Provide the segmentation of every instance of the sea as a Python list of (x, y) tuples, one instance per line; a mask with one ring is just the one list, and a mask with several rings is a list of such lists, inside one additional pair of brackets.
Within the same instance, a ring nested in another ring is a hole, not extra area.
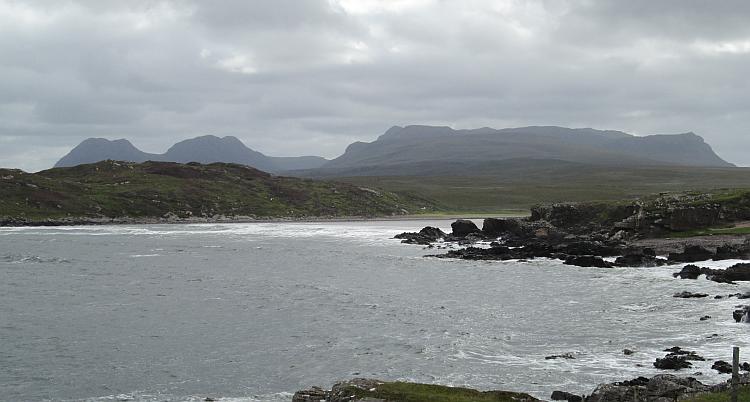
[[(748, 286), (672, 278), (681, 267), (599, 269), (567, 266), (556, 260), (485, 262), (425, 257), (445, 250), (401, 243), (392, 236), (429, 225), (449, 231), (451, 221), (379, 221), (0, 228), (0, 401), (202, 401), (208, 398), (224, 401), (290, 401), (294, 392), (314, 385), (328, 387), (338, 381), (359, 377), (527, 392), (544, 400), (555, 390), (589, 395), (597, 384), (659, 374), (652, 363), (673, 345), (697, 352), (707, 359), (679, 372), (712, 384), (729, 378), (709, 368), (714, 360), (731, 360), (733, 346), (741, 347), (743, 361), (750, 360), (750, 326), (733, 321), (732, 310), (744, 300), (713, 297), (749, 291)], [(672, 294), (683, 291), (709, 293), (702, 299), (676, 299)], [(721, 269), (739, 261), (723, 261), (699, 263)], [(562, 353), (574, 358), (545, 359)]]

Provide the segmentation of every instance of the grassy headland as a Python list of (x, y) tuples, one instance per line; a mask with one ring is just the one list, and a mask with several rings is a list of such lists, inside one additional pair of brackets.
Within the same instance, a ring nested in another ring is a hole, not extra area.
[(56, 168), (32, 174), (18, 170), (0, 169), (0, 221), (6, 220), (6, 224), (76, 218), (89, 219), (116, 218), (209, 218), (219, 216), (241, 216), (253, 218), (293, 217), (381, 216), (400, 215), (433, 210), (432, 204), (422, 197), (399, 195), (362, 186), (326, 181), (273, 176), (267, 173), (241, 165), (220, 163), (206, 165), (163, 162), (128, 163), (124, 162), (105, 161), (68, 168)]

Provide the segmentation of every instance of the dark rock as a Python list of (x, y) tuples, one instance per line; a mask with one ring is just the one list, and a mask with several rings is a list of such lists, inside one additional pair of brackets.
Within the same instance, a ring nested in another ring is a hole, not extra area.
[(743, 371), (750, 371), (750, 363), (746, 362), (745, 362), (741, 364), (739, 368)]
[(684, 292), (677, 293), (673, 295), (673, 297), (678, 298), (703, 298), (708, 297), (708, 294), (698, 293), (694, 293), (687, 291), (682, 291)]
[(674, 262), (684, 262), (689, 263), (693, 262), (710, 260), (714, 258), (716, 254), (701, 246), (695, 245), (689, 245), (685, 247), (683, 253), (670, 253), (668, 259), (669, 261)]
[(582, 398), (581, 396), (566, 392), (562, 391), (553, 391), (550, 398), (554, 401), (582, 402)]
[(750, 245), (746, 244), (738, 245), (726, 244), (717, 247), (716, 255), (714, 256), (714, 260), (741, 259), (743, 260), (750, 259)]
[(684, 350), (678, 347), (672, 347), (663, 351), (667, 352), (671, 352), (666, 356), (679, 356), (684, 357), (688, 360), (700, 361), (704, 361), (705, 359), (694, 351), (690, 351)]
[(562, 359), (575, 359), (575, 356), (571, 353), (569, 352), (558, 355), (545, 356), (545, 360), (553, 360), (561, 358)]
[(573, 255), (565, 259), (564, 264), (585, 267), (612, 268), (614, 265), (604, 260), (600, 257), (589, 255)]
[(446, 237), (446, 235), (443, 231), (438, 228), (430, 227), (425, 227), (417, 233), (413, 232), (406, 232), (395, 236), (394, 238), (398, 239), (402, 239), (402, 243), (413, 244), (417, 244), (428, 245), (441, 239)]
[(732, 372), (732, 365), (729, 363), (725, 361), (720, 360), (715, 362), (714, 362), (711, 368), (723, 374), (731, 374)]
[(746, 263), (740, 263), (728, 268), (724, 270), (709, 270), (706, 275), (708, 279), (716, 282), (731, 283), (737, 281), (750, 281), (750, 264)]
[(502, 235), (507, 235), (524, 238), (530, 237), (533, 235), (533, 231), (529, 225), (522, 221), (516, 218), (506, 218), (502, 219), (498, 218), (488, 218), (483, 221), (482, 231), (485, 235), (496, 237)]
[(654, 255), (631, 253), (617, 258), (615, 262), (615, 266), (628, 267), (653, 267), (662, 266), (668, 264), (668, 261), (664, 259), (658, 258)]
[(636, 352), (635, 351), (628, 349), (623, 349), (623, 354), (626, 355), (632, 355)]
[(711, 319), (711, 316), (707, 315), (700, 317), (699, 321), (705, 321)]
[(452, 232), (453, 236), (460, 237), (464, 237), (472, 233), (480, 232), (479, 228), (477, 227), (475, 223), (469, 220), (459, 219), (451, 224)]
[(697, 279), (701, 275), (702, 271), (700, 267), (691, 264), (683, 267), (681, 271), (673, 274), (673, 277), (678, 277), (682, 279)]
[(650, 380), (648, 378), (640, 376), (632, 380), (628, 380), (614, 383), (615, 385), (622, 386), (647, 386)]
[(665, 370), (679, 370), (685, 368), (689, 368), (693, 366), (684, 356), (680, 356), (669, 355), (663, 358), (657, 358), (653, 364), (655, 368)]

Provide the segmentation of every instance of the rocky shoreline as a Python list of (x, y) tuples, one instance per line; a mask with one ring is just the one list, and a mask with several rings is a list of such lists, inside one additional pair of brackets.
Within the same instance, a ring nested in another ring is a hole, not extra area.
[[(538, 258), (558, 259), (567, 265), (602, 269), (621, 268), (675, 267), (675, 280), (695, 280), (702, 276), (714, 282), (732, 284), (750, 280), (750, 263), (735, 263), (724, 270), (695, 265), (703, 261), (750, 260), (750, 235), (695, 236), (680, 235), (708, 227), (744, 222), (750, 217), (750, 205), (746, 197), (739, 201), (726, 204), (677, 197), (652, 201), (600, 206), (589, 204), (562, 204), (535, 208), (528, 218), (484, 219), (481, 229), (471, 220), (456, 220), (451, 226), (451, 233), (446, 233), (438, 228), (426, 227), (417, 232), (407, 232), (394, 236), (404, 243), (422, 245), (431, 250), (445, 250), (425, 257), (488, 261), (527, 260)], [(589, 396), (584, 397), (557, 390), (550, 398), (572, 402), (668, 402), (689, 399), (699, 395), (726, 392), (730, 384), (704, 385), (694, 378), (663, 374), (649, 379), (645, 377), (598, 386)], [(675, 371), (692, 368), (692, 361), (706, 360), (694, 352), (672, 347), (664, 350), (667, 354), (651, 363), (657, 369)], [(737, 305), (729, 316), (736, 323), (750, 323), (750, 305)], [(706, 299), (710, 294), (683, 291), (671, 295), (677, 298)], [(725, 374), (732, 371), (729, 363), (720, 360), (713, 363), (712, 369)], [(715, 299), (727, 298), (750, 299), (750, 292), (714, 296)], [(741, 375), (741, 384), (750, 384), (750, 374)], [(743, 371), (750, 371), (750, 362), (741, 364)], [(712, 319), (705, 315), (701, 320)], [(673, 234), (680, 238), (669, 238)]]
[[(465, 388), (458, 388), (435, 385), (397, 382), (389, 382), (372, 379), (359, 378), (337, 383), (329, 390), (318, 387), (297, 391), (293, 396), (292, 402), (393, 402), (452, 401), (461, 402), (465, 401), (524, 402), (538, 402), (543, 401), (525, 393), (504, 391), (481, 391)], [(710, 385), (704, 384), (692, 377), (680, 377), (669, 374), (661, 374), (650, 378), (640, 377), (630, 380), (598, 385), (590, 395), (577, 395), (562, 391), (553, 391), (548, 400), (574, 402), (664, 402), (689, 401), (702, 396), (722, 394), (728, 393), (731, 387), (731, 381)], [(750, 374), (741, 374), (738, 383), (743, 390), (743, 395), (750, 393)]]

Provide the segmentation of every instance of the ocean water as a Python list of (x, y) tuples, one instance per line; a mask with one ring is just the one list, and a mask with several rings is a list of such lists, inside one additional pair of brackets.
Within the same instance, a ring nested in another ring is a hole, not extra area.
[[(743, 301), (734, 299), (713, 300), (713, 296), (748, 291), (748, 286), (674, 279), (671, 274), (681, 267), (610, 269), (569, 267), (553, 260), (479, 262), (423, 258), (425, 254), (438, 252), (391, 239), (394, 234), (431, 224), (448, 230), (450, 221), (373, 221), (369, 222), (281, 223), (29, 228), (0, 228), (0, 401), (82, 400), (197, 401), (210, 397), (228, 401), (289, 401), (294, 390), (356, 377), (417, 381), (478, 388), (524, 391), (545, 399), (556, 389), (589, 394), (597, 384), (659, 373), (651, 365), (666, 347), (678, 346), (699, 352), (709, 360), (681, 373), (711, 384), (729, 378), (710, 369), (713, 359), (731, 360), (731, 346), (743, 347), (743, 360), (750, 360), (750, 326), (732, 321), (732, 308)], [(708, 299), (678, 299), (671, 295), (684, 290), (711, 294)], [(576, 359), (545, 360), (545, 356), (571, 352)], [(629, 357), (621, 352), (626, 348), (637, 351)], [(725, 261), (711, 266), (728, 266), (737, 261)]]

